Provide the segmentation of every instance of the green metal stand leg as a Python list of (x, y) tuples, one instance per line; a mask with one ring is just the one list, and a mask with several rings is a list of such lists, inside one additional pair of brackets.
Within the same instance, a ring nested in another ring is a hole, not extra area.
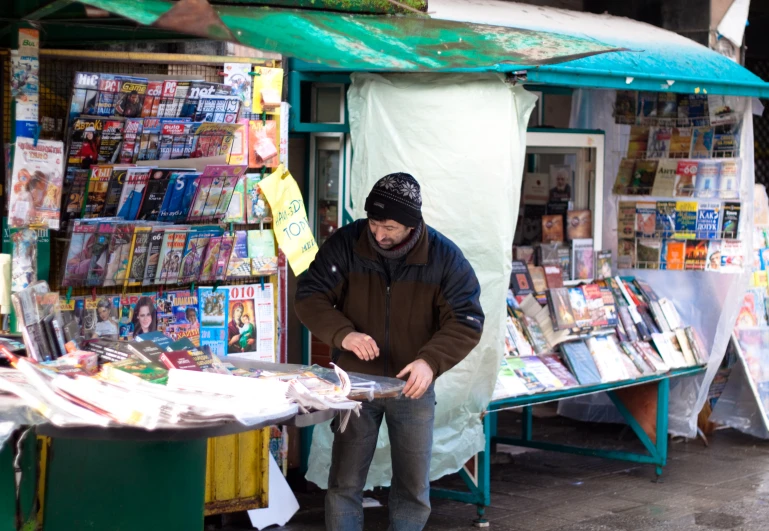
[(47, 468), (43, 531), (100, 530), (143, 531), (151, 530), (176, 531), (199, 531), (203, 530), (207, 444), (206, 439), (175, 442), (100, 441), (53, 438)]
[[(483, 418), (483, 428), (485, 440), (485, 449), (478, 454), (477, 472), (478, 480), (477, 492), (480, 498), (477, 504), (477, 513), (478, 517), (474, 522), (474, 526), (479, 527), (488, 527), (489, 523), (485, 516), (485, 509), (490, 503), (490, 471), (492, 420), (491, 415), (487, 414)], [(494, 420), (496, 420), (496, 414), (494, 414)]]
[(13, 464), (13, 457), (14, 453), (12, 448), (11, 441), (7, 441), (0, 450), (0, 531), (16, 531), (16, 493), (15, 474)]
[(522, 433), (521, 438), (525, 441), (532, 441), (533, 423), (533, 414), (531, 406), (527, 406), (523, 408), (522, 428)]
[(669, 395), (670, 385), (669, 378), (658, 381), (656, 436), (656, 446), (658, 457), (661, 461), (656, 468), (656, 482), (662, 482), (663, 467), (667, 464), (668, 440)]

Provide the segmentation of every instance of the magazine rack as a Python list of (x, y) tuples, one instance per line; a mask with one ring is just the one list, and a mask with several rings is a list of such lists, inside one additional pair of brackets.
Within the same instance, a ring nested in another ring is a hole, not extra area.
[[(654, 465), (658, 479), (667, 463), (668, 438), (668, 412), (670, 379), (698, 374), (705, 371), (704, 366), (673, 370), (668, 373), (643, 377), (632, 380), (577, 387), (555, 391), (495, 400), (490, 403), (483, 418), (485, 448), (470, 461), (471, 467), (465, 466), (459, 473), (468, 488), (469, 492), (440, 488), (431, 488), (431, 496), (477, 505), (478, 518), (474, 524), (479, 527), (488, 527), (488, 522), (484, 517), (486, 508), (490, 503), (490, 468), (492, 448), (498, 443), (530, 448)], [(606, 392), (629, 426), (641, 441), (648, 453), (638, 453), (570, 446), (534, 440), (532, 406), (602, 392)], [(635, 417), (616, 394), (619, 389), (639, 386), (645, 384), (656, 385), (656, 440), (652, 440)], [(521, 407), (523, 414), (520, 437), (503, 437), (497, 435), (498, 412)]]

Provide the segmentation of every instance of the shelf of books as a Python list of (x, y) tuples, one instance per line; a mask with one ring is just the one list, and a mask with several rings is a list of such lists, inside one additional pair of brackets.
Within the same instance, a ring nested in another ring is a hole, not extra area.
[(749, 265), (752, 272), (749, 288), (746, 292), (735, 323), (731, 338), (731, 345), (735, 356), (725, 358), (722, 368), (727, 371), (727, 380), (720, 386), (718, 400), (714, 403), (710, 420), (717, 425), (731, 427), (760, 438), (769, 439), (769, 317), (767, 313), (769, 286), (767, 275), (769, 271), (769, 199), (763, 186), (757, 184), (753, 200), (755, 221), (753, 229), (753, 259)]
[(745, 252), (741, 227), (744, 195), (742, 174), (741, 143), (743, 113), (738, 110), (740, 99), (722, 96), (618, 91), (614, 111), (615, 123), (631, 126), (621, 130), (619, 142), (621, 149), (613, 153), (618, 169), (612, 189), (617, 206), (617, 268), (624, 269), (703, 270), (718, 273), (740, 273), (745, 266)]
[[(360, 382), (341, 373), (332, 381), (305, 368), (289, 376), (265, 369), (243, 368), (243, 363), (286, 362), (286, 267), (297, 267), (290, 249), (283, 244), (280, 220), (272, 217), (273, 206), (282, 217), (307, 216), (300, 201), (287, 208), (267, 186), (271, 181), (297, 186), (287, 169), (288, 106), (281, 101), (283, 69), (244, 61), (222, 62), (203, 68), (137, 64), (113, 57), (113, 62), (60, 59), (39, 62), (36, 49), (22, 51), (23, 61), (12, 61), (15, 117), (5, 190), (10, 256), (0, 256), (0, 313), (14, 317), (0, 336), (0, 392), (14, 395), (56, 429), (85, 426), (101, 434), (75, 446), (106, 463), (116, 455), (97, 439), (130, 439), (139, 432), (153, 432), (181, 453), (165, 457), (159, 469), (178, 466), (187, 454), (185, 482), (179, 498), (191, 495), (202, 513), (184, 517), (191, 528), (202, 522), (203, 491), (209, 492), (205, 475), (215, 457), (228, 452), (206, 452), (206, 435), (178, 435), (177, 428), (188, 434), (246, 431), (280, 423), (303, 411), (349, 412), (359, 404), (345, 398)], [(266, 453), (270, 447), (285, 473), (286, 430), (274, 429), (234, 443), (255, 459), (247, 467), (252, 487), (236, 487), (237, 497), (205, 499), (207, 512), (258, 506), (266, 500)], [(142, 471), (152, 447), (146, 433), (121, 449), (121, 459)], [(106, 464), (71, 479), (51, 470), (48, 481), (83, 481), (95, 496), (98, 485), (114, 469)], [(38, 235), (51, 231), (51, 253), (39, 256)], [(61, 499), (46, 496), (46, 512), (54, 514)], [(105, 528), (132, 517), (127, 514), (113, 515)], [(223, 472), (209, 481), (238, 481)]]

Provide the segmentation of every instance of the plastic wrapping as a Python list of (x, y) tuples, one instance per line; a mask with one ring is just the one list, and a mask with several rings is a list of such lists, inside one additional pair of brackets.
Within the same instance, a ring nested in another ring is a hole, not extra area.
[(14, 396), (0, 394), (0, 450), (16, 428), (23, 425), (36, 425), (45, 422), (44, 418), (32, 409), (26, 406), (22, 400)]
[[(496, 75), (400, 74), (389, 75), (353, 74), (348, 103), (354, 154), (351, 189), (353, 218), (363, 217), (365, 199), (375, 181), (388, 173), (403, 171), (412, 173), (422, 186), (424, 220), (455, 242), (472, 264), (481, 284), (481, 302), (486, 318), (481, 344), (463, 361), (438, 379), (436, 385), (437, 403), (431, 471), (432, 480), (456, 471), (485, 446), (481, 415), (491, 398), (501, 360), (505, 318), (505, 300), (511, 267), (513, 232), (518, 211), (524, 158), (526, 125), (536, 98), (521, 87), (512, 86)], [(332, 435), (328, 425), (320, 425), (314, 432), (307, 478), (322, 487), (326, 487), (331, 454)], [(390, 446), (384, 422), (366, 484), (367, 488), (389, 485), (391, 477)]]
[[(692, 271), (632, 270), (635, 276), (648, 282), (660, 296), (672, 299), (685, 324), (695, 327), (700, 333), (710, 356), (705, 375), (672, 379), (669, 406), (669, 433), (679, 436), (696, 437), (697, 417), (707, 398), (708, 390), (721, 362), (748, 284), (749, 270), (732, 274)], [(604, 130), (606, 134), (604, 188), (603, 236), (604, 248), (612, 250), (616, 272), (617, 242), (616, 226), (619, 198), (611, 192), (621, 158), (618, 154), (627, 147), (620, 144), (627, 141), (630, 126), (614, 124), (613, 114), (616, 92), (611, 90), (576, 90), (572, 100), (571, 127)], [(743, 117), (740, 143), (743, 168), (740, 189), (742, 208), (740, 223), (740, 237), (744, 246), (744, 257), (753, 257), (752, 244), (753, 204), (749, 199), (753, 196), (754, 183), (752, 107), (748, 98), (739, 98), (739, 110)], [(559, 406), (559, 412), (568, 412), (571, 417), (586, 420), (611, 418), (611, 413), (598, 411), (606, 406), (604, 401), (597, 398), (580, 400), (582, 412), (575, 407)]]
[(749, 380), (748, 372), (742, 359), (738, 359), (732, 369), (722, 393), (715, 405), (711, 414), (709, 420), (717, 424), (730, 427), (759, 438), (769, 439), (769, 429), (767, 429), (767, 419), (757, 402), (755, 391)]

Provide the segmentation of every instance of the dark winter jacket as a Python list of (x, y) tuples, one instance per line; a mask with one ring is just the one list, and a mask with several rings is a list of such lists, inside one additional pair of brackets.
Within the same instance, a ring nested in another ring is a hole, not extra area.
[[(299, 278), (295, 306), (298, 317), (316, 337), (333, 347), (332, 358), (344, 370), (395, 377), (407, 364), (421, 358), (430, 365), (436, 378), (464, 359), (480, 340), (484, 317), (479, 301), (480, 286), (472, 267), (455, 244), (434, 229), (425, 227), (415, 246), (400, 262), (391, 278), (383, 260), (371, 245), (368, 235), (368, 221), (363, 219), (341, 228), (324, 243), (307, 271)], [(355, 354), (341, 349), (343, 339), (351, 332), (366, 333), (375, 340), (380, 350), (380, 356), (373, 361), (361, 361)]]

